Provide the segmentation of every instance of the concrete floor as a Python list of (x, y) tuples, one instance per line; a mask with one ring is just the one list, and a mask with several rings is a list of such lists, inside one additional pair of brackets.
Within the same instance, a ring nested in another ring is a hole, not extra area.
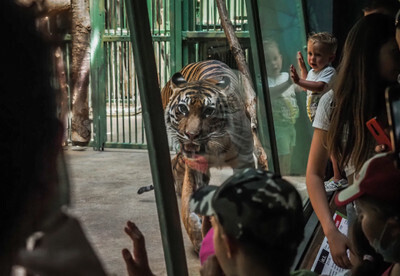
[[(150, 192), (139, 195), (137, 193), (138, 188), (152, 183), (148, 153), (144, 150), (107, 149), (103, 152), (99, 151), (94, 151), (89, 147), (82, 151), (76, 151), (71, 146), (65, 152), (71, 183), (71, 199), (72, 203), (71, 210), (80, 220), (90, 240), (110, 275), (127, 275), (124, 262), (121, 255), (121, 249), (125, 247), (131, 248), (131, 241), (122, 230), (127, 220), (131, 220), (135, 222), (145, 235), (150, 265), (155, 275), (166, 275), (165, 266), (154, 193)], [(189, 273), (189, 275), (199, 275), (199, 260), (193, 249), (184, 229), (182, 228)], [(217, 185), (232, 173), (232, 170), (213, 170), (210, 184)], [(289, 178), (296, 186), (304, 198), (307, 197), (303, 177)]]

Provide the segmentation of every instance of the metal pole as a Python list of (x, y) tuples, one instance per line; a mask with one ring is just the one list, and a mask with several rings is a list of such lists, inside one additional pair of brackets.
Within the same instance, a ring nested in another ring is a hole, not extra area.
[(155, 189), (155, 194), (160, 225), (166, 266), (168, 275), (175, 276), (184, 276), (188, 275), (187, 266), (184, 248), (180, 221), (171, 166), (168, 142), (161, 101), (160, 89), (158, 85), (158, 80), (149, 22), (148, 11), (146, 1), (140, 0), (126, 0), (127, 14), (133, 48), (135, 69), (137, 74), (147, 141), (153, 181)]

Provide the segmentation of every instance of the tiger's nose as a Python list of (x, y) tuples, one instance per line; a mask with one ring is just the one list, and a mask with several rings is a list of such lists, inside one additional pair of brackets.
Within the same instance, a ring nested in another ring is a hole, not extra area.
[(199, 136), (199, 132), (197, 131), (186, 131), (185, 133), (190, 140), (193, 140)]

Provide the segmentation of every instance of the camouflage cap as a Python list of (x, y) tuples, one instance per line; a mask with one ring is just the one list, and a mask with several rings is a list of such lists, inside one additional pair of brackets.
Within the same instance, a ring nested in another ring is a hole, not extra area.
[[(282, 243), (282, 239), (287, 239), (288, 242), (294, 239), (296, 243), (292, 243), (289, 247), (297, 247), (303, 236), (304, 223), (301, 199), (296, 189), (288, 182), (279, 176), (269, 172), (252, 169), (245, 169), (227, 179), (221, 186), (210, 186), (202, 187), (194, 193), (190, 201), (190, 207), (192, 212), (207, 216), (215, 216), (228, 235), (238, 240), (273, 245), (277, 243)], [(299, 235), (293, 235), (293, 229), (298, 229)]]

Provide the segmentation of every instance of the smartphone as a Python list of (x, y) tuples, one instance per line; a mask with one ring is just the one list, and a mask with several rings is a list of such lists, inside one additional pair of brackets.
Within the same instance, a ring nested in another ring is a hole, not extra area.
[(387, 148), (390, 152), (392, 149), (392, 145), (391, 141), (389, 137), (376, 119), (377, 118), (373, 118), (366, 122), (367, 127), (379, 145), (383, 144), (386, 145)]
[(390, 135), (392, 147), (396, 158), (397, 167), (400, 168), (400, 85), (394, 85), (386, 88), (385, 95), (389, 126), (390, 128)]

